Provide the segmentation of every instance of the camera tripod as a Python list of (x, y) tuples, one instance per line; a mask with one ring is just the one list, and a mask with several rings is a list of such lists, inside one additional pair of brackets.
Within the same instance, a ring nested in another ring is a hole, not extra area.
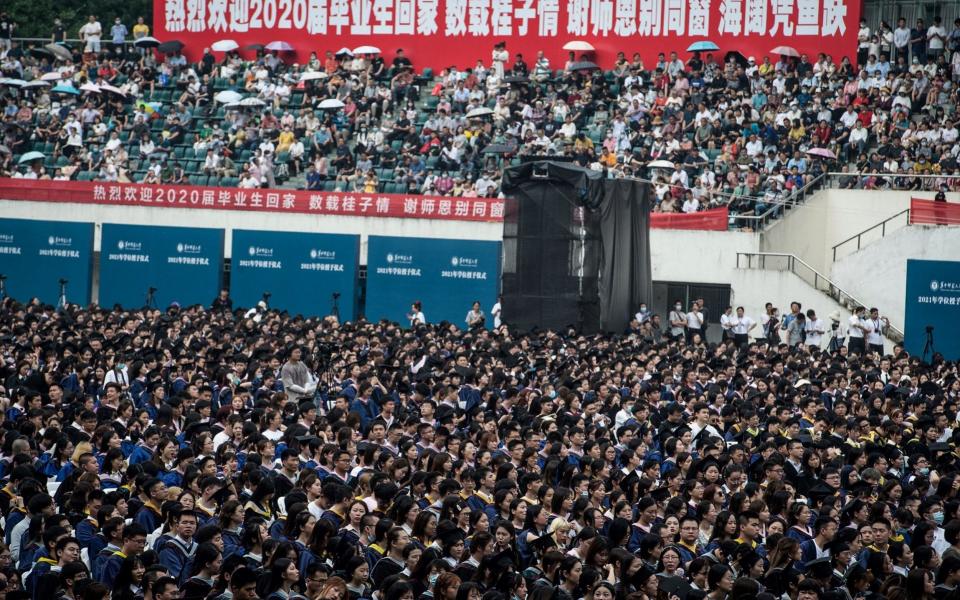
[(924, 346), (922, 352), (922, 361), (929, 364), (928, 353), (931, 361), (935, 354), (934, 339), (933, 334), (934, 330), (933, 326), (928, 325), (926, 328), (926, 337)]

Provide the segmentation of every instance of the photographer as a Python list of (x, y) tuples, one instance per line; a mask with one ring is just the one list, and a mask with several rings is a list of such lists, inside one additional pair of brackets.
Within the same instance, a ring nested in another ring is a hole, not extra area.
[(484, 327), (485, 323), (485, 315), (482, 309), (479, 301), (475, 301), (472, 306), (471, 310), (467, 314), (465, 319), (468, 329), (478, 329)]

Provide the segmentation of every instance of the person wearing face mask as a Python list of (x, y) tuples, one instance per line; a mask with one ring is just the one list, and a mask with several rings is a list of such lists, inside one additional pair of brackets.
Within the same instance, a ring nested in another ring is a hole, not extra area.
[(669, 314), (670, 328), (670, 339), (674, 341), (678, 341), (684, 338), (687, 322), (687, 317), (682, 308), (682, 303), (678, 300)]
[(129, 384), (129, 379), (126, 365), (122, 357), (118, 357), (112, 369), (106, 373), (104, 380), (104, 384), (113, 383), (119, 384), (122, 388), (126, 389)]
[(641, 303), (639, 310), (635, 315), (635, 319), (641, 324), (649, 320), (651, 315), (646, 303)]

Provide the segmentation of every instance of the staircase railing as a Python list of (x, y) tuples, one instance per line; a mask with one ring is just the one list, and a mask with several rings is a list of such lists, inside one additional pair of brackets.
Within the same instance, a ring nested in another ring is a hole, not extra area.
[(879, 239), (884, 238), (889, 228), (888, 224), (905, 216), (903, 225), (909, 225), (910, 213), (910, 209), (907, 208), (868, 228), (840, 242), (832, 247), (833, 253), (833, 262), (837, 261), (838, 257), (838, 249), (851, 246), (855, 243), (857, 248), (842, 256), (845, 256), (861, 249), (864, 236), (879, 228), (880, 232)]
[[(786, 253), (761, 252), (749, 253), (737, 253), (737, 269), (748, 269), (789, 271), (849, 310), (859, 306), (870, 306), (843, 289), (837, 284), (795, 255)], [(896, 342), (903, 341), (903, 331), (891, 325), (888, 328), (886, 337)]]

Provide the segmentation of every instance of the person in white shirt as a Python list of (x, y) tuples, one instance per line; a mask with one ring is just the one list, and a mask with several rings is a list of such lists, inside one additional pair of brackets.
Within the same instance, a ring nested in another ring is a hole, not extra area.
[(85, 42), (85, 52), (92, 53), (100, 53), (100, 41), (102, 33), (102, 29), (101, 25), (94, 15), (90, 15), (87, 22), (79, 29), (79, 36), (81, 40)]
[(865, 318), (865, 307), (859, 306), (854, 309), (854, 314), (849, 317), (848, 322), (848, 351), (851, 355), (855, 353), (860, 355), (864, 354), (866, 349), (865, 340), (869, 325)]
[(639, 308), (639, 311), (635, 315), (635, 319), (641, 324), (649, 320), (650, 320), (651, 315), (646, 304), (642, 303)]
[(903, 17), (898, 20), (897, 27), (893, 33), (894, 50), (895, 54), (890, 58), (893, 63), (900, 57), (907, 58), (909, 51), (909, 44), (911, 33), (910, 28), (906, 26), (906, 21)]
[(807, 318), (805, 325), (805, 344), (812, 349), (819, 349), (822, 341), (822, 337), (825, 333), (824, 325), (823, 321), (819, 319), (813, 309), (809, 309), (806, 313)]
[(927, 40), (928, 46), (927, 53), (927, 57), (936, 59), (939, 55), (943, 54), (946, 40), (946, 32), (944, 28), (940, 17), (935, 17), (934, 22), (927, 30)]
[(738, 346), (743, 347), (749, 343), (749, 332), (757, 326), (757, 322), (745, 314), (744, 306), (738, 306), (736, 310), (736, 315), (732, 322), (731, 330), (733, 334), (734, 341)]
[(701, 331), (704, 319), (699, 301), (694, 301), (691, 306), (691, 311), (685, 314), (687, 329), (686, 327), (687, 343), (693, 343), (694, 335), (700, 335), (702, 341)]
[(501, 319), (502, 307), (502, 296), (498, 296), (498, 300), (493, 306), (491, 310), (491, 314), (494, 318), (494, 328), (499, 328), (502, 323)]
[(873, 352), (883, 355), (884, 351), (884, 344), (883, 335), (886, 331), (889, 325), (889, 320), (885, 317), (879, 316), (878, 308), (872, 307), (869, 312), (869, 330), (866, 335), (866, 344), (868, 349)]
[(419, 301), (415, 301), (411, 306), (411, 311), (407, 315), (411, 327), (416, 327), (420, 325), (425, 325), (427, 321), (423, 312), (422, 311), (422, 303)]

